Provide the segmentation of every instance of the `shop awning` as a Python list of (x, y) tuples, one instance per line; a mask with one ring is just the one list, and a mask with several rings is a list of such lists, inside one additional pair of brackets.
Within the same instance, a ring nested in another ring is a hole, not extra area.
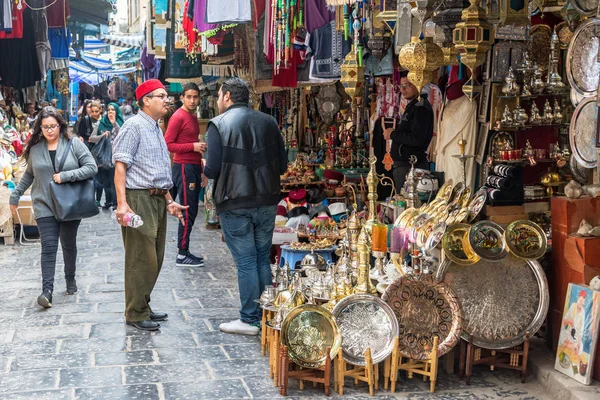
[(94, 39), (90, 38), (86, 38), (84, 42), (84, 49), (87, 50), (96, 50), (105, 48), (109, 46), (109, 43), (107, 43), (98, 39), (94, 38)]
[(69, 67), (69, 71), (70, 79), (74, 82), (84, 82), (92, 85), (96, 85), (103, 81), (110, 79), (112, 76), (123, 75), (137, 71), (137, 66), (122, 68), (115, 68), (111, 66), (99, 68), (92, 67), (83, 62), (84, 61), (71, 60)]
[(112, 2), (109, 0), (70, 0), (69, 3), (71, 15), (70, 18), (71, 21), (77, 21), (81, 23), (87, 23), (95, 25), (109, 25), (109, 13), (114, 12)]
[(100, 35), (100, 40), (111, 45), (122, 47), (136, 48), (140, 48), (141, 44), (144, 39), (144, 35), (133, 35), (129, 36), (123, 35)]

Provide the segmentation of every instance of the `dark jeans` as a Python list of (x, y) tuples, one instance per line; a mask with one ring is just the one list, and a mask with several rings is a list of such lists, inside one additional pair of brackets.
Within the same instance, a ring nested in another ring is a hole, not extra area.
[(237, 268), (238, 283), (241, 304), (240, 315), (242, 321), (251, 324), (261, 321), (261, 311), (258, 305), (254, 300), (258, 299), (266, 286), (272, 283), (270, 268), (270, 251), (275, 222), (277, 205), (254, 208), (248, 208), (226, 211), (219, 214), (221, 226), (227, 246), (231, 252)]
[(105, 203), (108, 205), (116, 204), (116, 192), (114, 184), (114, 178), (115, 168), (113, 167), (111, 168), (99, 167), (98, 172), (104, 190), (105, 196)]
[(100, 203), (99, 202), (101, 201), (103, 189), (103, 184), (101, 178), (100, 172), (99, 172), (93, 177), (94, 181), (95, 192), (96, 202)]
[(65, 278), (74, 278), (76, 270), (77, 250), (76, 240), (78, 228), (80, 224), (81, 220), (59, 222), (53, 217), (45, 217), (36, 219), (41, 239), (41, 264), (43, 284), (41, 290), (53, 292), (54, 279), (59, 238), (63, 252)]
[(191, 231), (198, 213), (198, 206), (200, 198), (201, 186), (202, 179), (201, 176), (201, 166), (192, 164), (183, 164), (173, 163), (172, 170), (172, 175), (174, 186), (174, 190), (176, 191), (179, 203), (185, 206), (189, 206), (189, 208), (183, 211), (183, 215), (185, 224), (179, 222), (178, 235), (178, 246), (179, 252), (183, 254), (189, 250), (189, 244)]

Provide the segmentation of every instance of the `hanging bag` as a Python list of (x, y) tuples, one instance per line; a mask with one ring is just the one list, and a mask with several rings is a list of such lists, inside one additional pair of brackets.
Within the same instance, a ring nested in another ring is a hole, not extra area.
[[(50, 193), (54, 207), (55, 217), (58, 221), (67, 221), (78, 220), (91, 217), (97, 215), (99, 211), (95, 201), (94, 181), (92, 177), (81, 181), (69, 182), (58, 184), (54, 181), (50, 182)], [(72, 139), (70, 139), (67, 148), (63, 154), (56, 173), (61, 172), (63, 168), (68, 154), (71, 150), (72, 144)]]

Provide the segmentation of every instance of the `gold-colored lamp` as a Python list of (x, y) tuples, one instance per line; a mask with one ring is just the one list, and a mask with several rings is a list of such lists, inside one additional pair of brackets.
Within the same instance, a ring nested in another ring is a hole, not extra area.
[(407, 79), (417, 87), (419, 93), (421, 93), (422, 88), (433, 80), (433, 74), (443, 63), (444, 59), (444, 55), (441, 48), (433, 42), (433, 38), (429, 37), (425, 37), (421, 40), (418, 36), (413, 36), (410, 43), (408, 43), (401, 48), (399, 55), (399, 61), (402, 67), (408, 70)]
[(487, 52), (494, 43), (494, 32), (491, 24), (487, 21), (485, 10), (479, 6), (481, 0), (469, 0), (471, 5), (463, 11), (461, 21), (456, 26), (453, 32), (453, 41), (460, 54), (461, 62), (471, 70), (471, 77), (463, 86), (463, 91), (468, 98), (472, 101), (480, 92), (481, 88), (474, 77), (474, 70), (485, 62)]
[(395, 34), (397, 18), (397, 3), (392, 1), (389, 2), (385, 0), (379, 0), (383, 3), (382, 7), (383, 10), (378, 13), (374, 18), (381, 21), (388, 27), (392, 34)]
[(359, 95), (365, 80), (365, 74), (364, 76), (365, 66), (360, 66), (356, 55), (352, 49), (345, 58), (341, 66), (341, 78), (340, 80), (347, 94), (352, 98), (353, 98)]

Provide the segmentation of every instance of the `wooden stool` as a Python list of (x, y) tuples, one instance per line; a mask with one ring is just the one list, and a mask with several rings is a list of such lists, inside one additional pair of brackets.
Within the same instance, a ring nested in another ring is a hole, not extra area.
[(309, 381), (315, 383), (320, 383), (324, 384), (324, 391), (326, 396), (329, 396), (330, 392), (331, 367), (330, 348), (326, 348), (326, 358), (325, 365), (320, 368), (311, 368), (295, 370), (290, 370), (290, 365), (295, 366), (295, 364), (289, 359), (287, 346), (281, 346), (279, 360), (280, 358), (280, 370), (281, 374), (280, 379), (280, 394), (283, 396), (287, 396), (287, 388), (289, 378), (298, 379), (300, 384), (300, 389), (303, 390), (304, 385), (303, 381)]
[(464, 376), (466, 371), (466, 383), (469, 384), (473, 366), (481, 364), (490, 366), (490, 370), (493, 371), (497, 368), (503, 368), (517, 370), (521, 370), (521, 382), (525, 384), (527, 372), (529, 345), (529, 333), (527, 332), (525, 337), (525, 341), (522, 345), (507, 349), (492, 350), (479, 347), (472, 344), (473, 340), (473, 336), (469, 335), (469, 343), (461, 342), (459, 369), (459, 377)]
[(430, 392), (434, 392), (435, 388), (435, 383), (437, 379), (438, 363), (438, 350), (437, 350), (439, 341), (438, 337), (434, 337), (433, 348), (432, 347), (431, 358), (428, 360), (419, 360), (407, 359), (407, 363), (402, 361), (403, 357), (399, 354), (399, 339), (397, 336), (394, 341), (394, 349), (390, 357), (390, 361), (386, 360), (384, 367), (384, 376), (386, 380), (383, 387), (387, 387), (387, 376), (389, 376), (391, 381), (391, 392), (394, 393), (398, 376), (398, 370), (405, 370), (408, 374), (408, 378), (412, 379), (414, 373), (422, 375), (425, 382), (429, 376), (430, 382)]
[[(334, 390), (337, 390), (340, 395), (343, 396), (344, 381), (346, 377), (352, 377), (356, 386), (358, 385), (358, 381), (366, 382), (369, 386), (369, 392), (370, 396), (374, 396), (374, 389), (378, 389), (379, 371), (379, 364), (373, 365), (370, 347), (365, 350), (365, 366), (357, 366), (346, 362), (342, 356), (343, 351), (340, 347), (336, 361), (334, 384)], [(348, 370), (348, 363), (350, 368)]]
[(280, 334), (279, 330), (271, 329), (272, 333), (270, 338), (271, 342), (271, 348), (269, 353), (270, 361), (270, 370), (271, 378), (273, 378), (274, 386), (276, 388), (279, 384), (279, 369), (281, 364), (280, 361), (280, 345), (279, 341)]

